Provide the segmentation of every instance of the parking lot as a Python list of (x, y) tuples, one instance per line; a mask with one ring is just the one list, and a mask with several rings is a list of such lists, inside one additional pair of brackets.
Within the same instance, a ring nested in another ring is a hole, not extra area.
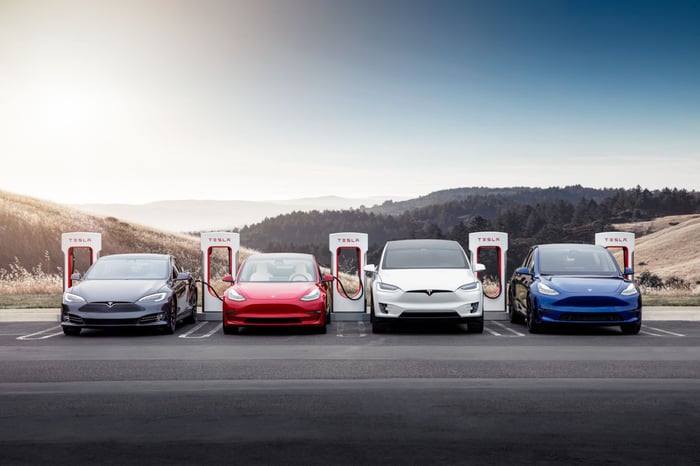
[(79, 337), (67, 337), (54, 322), (0, 322), (0, 413), (0, 458), (3, 464), (137, 463), (142, 464), (355, 464), (359, 463), (532, 464), (697, 464), (700, 458), (693, 433), (700, 431), (700, 321), (648, 321), (637, 336), (622, 335), (618, 328), (553, 328), (541, 334), (528, 334), (524, 326), (501, 320), (487, 320), (483, 334), (470, 334), (460, 326), (400, 326), (385, 334), (373, 335), (368, 322), (332, 322), (326, 335), (295, 329), (245, 329), (238, 335), (223, 335), (220, 322), (206, 321), (179, 326), (174, 335), (128, 330), (111, 331), (85, 330)]

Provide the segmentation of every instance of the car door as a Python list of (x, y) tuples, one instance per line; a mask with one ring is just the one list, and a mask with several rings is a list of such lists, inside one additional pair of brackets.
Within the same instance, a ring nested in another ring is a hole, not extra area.
[(526, 268), (529, 273), (519, 273), (517, 269), (512, 280), (513, 292), (513, 296), (515, 303), (515, 309), (524, 314), (526, 313), (529, 289), (533, 281), (534, 267), (534, 259), (536, 251), (536, 248), (532, 248), (528, 253), (523, 263), (519, 269)]
[(176, 280), (181, 270), (179, 265), (175, 259), (171, 257), (171, 284), (177, 303), (177, 312), (179, 316), (187, 310), (188, 288), (188, 282), (184, 280)]

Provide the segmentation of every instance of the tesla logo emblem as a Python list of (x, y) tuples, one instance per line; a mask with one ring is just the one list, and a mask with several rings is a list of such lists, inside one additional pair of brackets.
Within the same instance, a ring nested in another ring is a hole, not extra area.
[(431, 296), (433, 292), (433, 290), (431, 289), (427, 289), (426, 292), (428, 296)]
[(276, 296), (275, 295), (271, 295), (271, 298), (275, 298)]
[(588, 292), (592, 292), (592, 289), (589, 288), (588, 290), (587, 288)]
[(106, 303), (108, 308), (112, 308), (114, 304), (114, 303), (110, 301), (111, 302), (108, 302)]

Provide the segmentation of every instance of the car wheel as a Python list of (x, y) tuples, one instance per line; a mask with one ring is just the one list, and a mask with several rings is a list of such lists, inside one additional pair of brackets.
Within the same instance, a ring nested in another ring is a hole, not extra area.
[(529, 333), (534, 334), (541, 332), (541, 324), (538, 324), (536, 321), (535, 311), (532, 310), (529, 304), (528, 305), (526, 319), (526, 323)]
[(175, 333), (175, 331), (177, 324), (177, 305), (175, 301), (171, 305), (171, 309), (168, 318), (168, 322), (165, 328), (165, 333), (170, 335)]
[(234, 335), (238, 334), (238, 327), (236, 326), (230, 326), (225, 324), (224, 323), (222, 327), (224, 335)]
[(62, 327), (63, 331), (65, 335), (70, 336), (78, 336), (81, 332), (81, 328), (79, 327)]
[(639, 333), (641, 329), (641, 320), (638, 321), (633, 323), (629, 323), (623, 324), (620, 325), (622, 333), (626, 335), (635, 335)]
[(510, 323), (521, 323), (522, 319), (518, 312), (516, 310), (514, 304), (514, 299), (509, 293), (508, 295), (508, 314)]
[(481, 319), (477, 320), (472, 320), (468, 322), (467, 323), (467, 331), (470, 333), (475, 333), (479, 334), (483, 333), (484, 327), (484, 323), (483, 316)]
[(377, 334), (384, 333), (386, 329), (386, 324), (379, 322), (377, 318), (375, 317), (374, 310), (372, 307), (370, 310), (370, 321), (372, 329), (372, 334)]
[(186, 323), (191, 324), (195, 324), (197, 321), (197, 299), (198, 301), (197, 291), (195, 290), (193, 294), (193, 298), (191, 303), (191, 313), (185, 320)]

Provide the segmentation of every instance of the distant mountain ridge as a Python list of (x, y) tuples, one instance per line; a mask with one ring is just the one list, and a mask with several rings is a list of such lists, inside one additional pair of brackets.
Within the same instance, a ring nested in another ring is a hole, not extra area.
[[(260, 222), (265, 219), (292, 212), (306, 212), (314, 210), (344, 210), (352, 208), (362, 208), (379, 204), (387, 200), (390, 196), (381, 196), (362, 198), (347, 198), (336, 196), (325, 196), (325, 197), (267, 201), (221, 200), (169, 200), (140, 204), (74, 204), (70, 206), (90, 214), (113, 217), (172, 232), (190, 232), (210, 230), (229, 230)], [(392, 199), (404, 199), (395, 195)]]

